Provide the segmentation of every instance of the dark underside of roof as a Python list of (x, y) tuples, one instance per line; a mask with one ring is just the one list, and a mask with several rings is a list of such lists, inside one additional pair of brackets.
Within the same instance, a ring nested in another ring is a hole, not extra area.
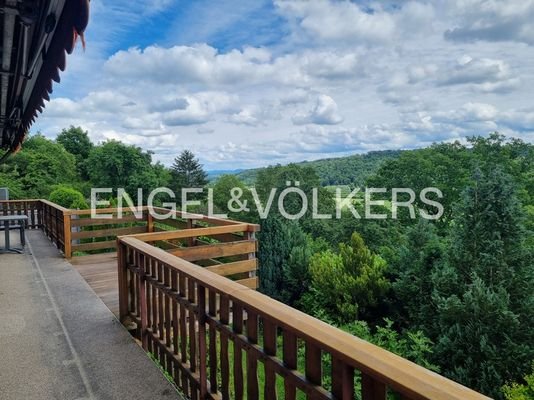
[(59, 72), (66, 68), (66, 54), (70, 54), (73, 50), (78, 36), (82, 36), (88, 21), (89, 11), (89, 0), (0, 0), (0, 75), (0, 160), (6, 155), (16, 151), (20, 146), (31, 125), (37, 116), (42, 111), (52, 92), (53, 81), (60, 82)]

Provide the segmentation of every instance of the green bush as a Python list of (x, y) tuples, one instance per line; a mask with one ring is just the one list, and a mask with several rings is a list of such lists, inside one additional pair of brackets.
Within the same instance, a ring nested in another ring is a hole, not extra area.
[(88, 206), (82, 193), (70, 187), (66, 186), (57, 186), (52, 192), (49, 197), (49, 200), (61, 206), (72, 209), (87, 209)]

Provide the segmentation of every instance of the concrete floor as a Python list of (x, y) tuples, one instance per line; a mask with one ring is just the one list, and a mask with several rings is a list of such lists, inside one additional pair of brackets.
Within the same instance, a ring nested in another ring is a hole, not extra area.
[[(73, 399), (181, 399), (179, 395), (103, 303), (95, 294), (75, 269), (61, 257), (55, 248), (40, 231), (31, 231), (27, 233), (28, 243), (24, 254), (0, 254), (0, 400)], [(18, 245), (17, 235), (14, 231), (12, 245)], [(0, 232), (0, 247), (3, 247), (3, 232)]]

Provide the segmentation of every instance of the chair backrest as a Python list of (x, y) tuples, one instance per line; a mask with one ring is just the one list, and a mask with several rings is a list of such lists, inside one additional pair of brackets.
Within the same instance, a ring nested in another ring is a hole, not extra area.
[(0, 201), (5, 201), (9, 200), (9, 189), (7, 188), (0, 188)]

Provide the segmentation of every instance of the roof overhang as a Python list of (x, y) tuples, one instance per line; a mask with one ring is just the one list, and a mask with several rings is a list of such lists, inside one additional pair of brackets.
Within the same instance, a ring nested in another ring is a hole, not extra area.
[(53, 81), (60, 82), (60, 71), (64, 71), (66, 66), (66, 54), (72, 53), (78, 36), (82, 36), (89, 19), (89, 0), (0, 0), (0, 76), (0, 160), (18, 149), (39, 112), (42, 112), (52, 92)]

